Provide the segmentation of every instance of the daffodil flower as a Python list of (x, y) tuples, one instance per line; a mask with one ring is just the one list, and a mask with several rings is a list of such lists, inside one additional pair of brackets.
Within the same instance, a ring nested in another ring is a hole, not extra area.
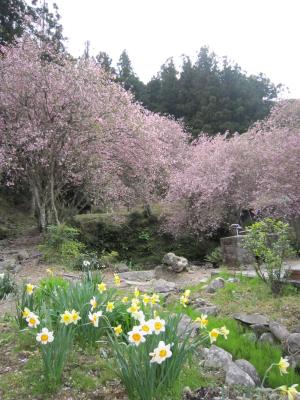
[(67, 310), (64, 310), (66, 311), (62, 314), (60, 314), (61, 319), (60, 322), (67, 326), (68, 325), (74, 322), (73, 321), (73, 320), (71, 312)]
[(136, 287), (134, 291), (134, 295), (136, 298), (139, 297), (140, 293), (139, 289)]
[(36, 340), (42, 344), (45, 345), (49, 343), (53, 342), (54, 338), (53, 331), (49, 331), (47, 328), (43, 328), (41, 332), (36, 335)]
[(152, 358), (150, 361), (150, 363), (155, 363), (160, 364), (166, 360), (166, 359), (171, 357), (172, 356), (172, 352), (170, 349), (171, 345), (170, 344), (166, 345), (164, 341), (160, 341), (157, 348), (155, 348), (153, 352), (149, 354)]
[(76, 311), (73, 309), (71, 312), (72, 321), (76, 326), (78, 322), (80, 319), (81, 321), (80, 313)]
[(118, 274), (114, 274), (114, 281), (116, 286), (120, 286), (121, 282), (120, 276)]
[(145, 319), (145, 315), (144, 315), (143, 311), (140, 310), (132, 313), (133, 318), (139, 321), (143, 320)]
[(91, 309), (94, 310), (97, 306), (97, 301), (94, 295), (93, 297), (90, 301)]
[(36, 328), (40, 323), (38, 316), (32, 312), (30, 312), (26, 319), (29, 328)]
[(99, 292), (102, 293), (105, 291), (106, 291), (106, 284), (103, 282), (101, 282), (101, 283), (97, 285), (98, 289)]
[(102, 315), (102, 311), (97, 311), (99, 312), (91, 313), (90, 311), (88, 315), (89, 319), (94, 326), (94, 327), (98, 327), (99, 325), (99, 319)]
[(208, 319), (206, 314), (201, 314), (201, 316), (196, 318), (195, 322), (200, 324), (200, 328), (202, 329), (206, 328), (208, 323)]
[(112, 312), (113, 311), (115, 307), (113, 302), (108, 302), (106, 307), (106, 311), (108, 312)]
[(288, 374), (287, 369), (289, 366), (290, 365), (287, 359), (288, 358), (282, 358), (281, 356), (281, 358), (278, 364), (277, 364), (279, 368), (280, 373), (281, 375), (284, 374)]
[(285, 385), (281, 386), (276, 390), (280, 390), (282, 394), (287, 395), (288, 399), (289, 400), (296, 400), (298, 395), (300, 394), (300, 392), (298, 392), (296, 388), (298, 385), (299, 384), (295, 384), (287, 388), (287, 386)]
[(31, 312), (26, 306), (22, 312), (22, 318), (26, 319), (29, 315)]
[(227, 340), (228, 334), (229, 336), (229, 330), (225, 327), (227, 326), (224, 326), (219, 329), (219, 333)]
[(117, 325), (119, 326), (114, 327), (114, 331), (116, 336), (119, 336), (123, 331), (122, 327), (120, 326), (122, 325)]
[(217, 339), (220, 334), (220, 331), (217, 329), (216, 328), (212, 329), (209, 333), (209, 336), (211, 344), (215, 342), (216, 342)]
[(28, 295), (32, 295), (33, 293), (33, 291), (35, 287), (36, 286), (29, 283), (27, 284), (26, 285), (26, 292)]
[(141, 320), (138, 328), (145, 334), (143, 335), (149, 335), (153, 333), (153, 323), (152, 325), (151, 320), (149, 321)]
[(147, 306), (149, 303), (151, 299), (150, 298), (146, 293), (145, 296), (144, 294), (142, 300), (144, 305)]
[(159, 318), (161, 317), (157, 316), (155, 319), (151, 320), (152, 326), (152, 328), (155, 334), (158, 335), (160, 333), (165, 331), (165, 320)]
[(154, 304), (159, 303), (160, 299), (158, 294), (154, 293), (151, 297), (150, 300), (152, 305), (156, 305)]
[(129, 342), (135, 344), (137, 347), (141, 343), (145, 342), (144, 333), (137, 327), (135, 327), (131, 330), (133, 331), (128, 332), (128, 338)]
[(186, 307), (189, 302), (189, 299), (183, 295), (180, 297), (180, 304), (184, 306), (182, 307)]
[(128, 302), (129, 300), (127, 296), (126, 296), (122, 298), (121, 301), (123, 304), (129, 303)]

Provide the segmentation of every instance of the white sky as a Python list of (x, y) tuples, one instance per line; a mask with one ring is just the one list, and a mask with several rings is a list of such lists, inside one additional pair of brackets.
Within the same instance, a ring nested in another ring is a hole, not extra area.
[(74, 56), (82, 54), (85, 40), (91, 41), (91, 54), (96, 54), (100, 51), (106, 51), (116, 64), (122, 49), (127, 50), (135, 71), (145, 83), (158, 71), (167, 58), (174, 56), (177, 60), (183, 53), (194, 58), (201, 46), (207, 45), (219, 56), (227, 56), (241, 66), (244, 71), (256, 74), (263, 71), (274, 83), (284, 83), (289, 89), (289, 93), (285, 93), (284, 97), (300, 98), (300, 54), (299, 50), (300, 30), (300, 0), (138, 0), (56, 0), (61, 14), (65, 34), (69, 39), (68, 49)]

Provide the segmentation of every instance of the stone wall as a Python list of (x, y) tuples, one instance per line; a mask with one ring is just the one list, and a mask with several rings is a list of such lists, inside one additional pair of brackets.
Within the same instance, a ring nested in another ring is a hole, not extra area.
[(242, 235), (238, 236), (233, 236), (229, 237), (221, 238), (220, 243), (221, 241), (221, 248), (223, 260), (223, 263), (230, 268), (238, 268), (249, 265), (254, 263), (253, 257), (247, 250), (242, 247), (242, 243), (243, 237)]

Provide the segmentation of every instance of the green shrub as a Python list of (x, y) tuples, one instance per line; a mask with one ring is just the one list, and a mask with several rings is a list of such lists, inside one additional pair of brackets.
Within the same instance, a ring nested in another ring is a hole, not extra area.
[(287, 277), (284, 273), (283, 266), (284, 259), (293, 255), (294, 253), (290, 243), (290, 229), (289, 225), (281, 221), (274, 220), (269, 217), (246, 228), (246, 234), (243, 239), (243, 247), (247, 249), (256, 259), (255, 268), (256, 272), (260, 279), (269, 285), (274, 294), (280, 294), (282, 290), (282, 284)]
[(205, 258), (205, 260), (213, 264), (214, 267), (218, 267), (222, 265), (223, 260), (222, 256), (221, 249), (220, 247), (217, 247), (209, 253)]
[(2, 273), (4, 274), (0, 274), (0, 300), (4, 299), (7, 295), (11, 293), (15, 293), (16, 289), (16, 286), (14, 281), (11, 277), (9, 273)]
[(73, 260), (78, 258), (83, 251), (85, 247), (85, 245), (79, 241), (77, 239), (79, 235), (79, 230), (75, 228), (62, 224), (58, 225), (51, 225), (47, 227), (47, 232), (44, 239), (44, 243), (40, 247), (43, 254), (45, 260), (49, 262), (62, 262), (68, 265), (72, 264)]
[[(76, 270), (86, 270), (88, 266), (88, 270), (97, 270), (103, 268), (103, 266), (96, 252), (84, 252), (86, 253), (82, 253), (74, 260), (73, 264), (73, 268)], [(87, 267), (86, 264), (85, 266), (86, 262), (90, 263)]]

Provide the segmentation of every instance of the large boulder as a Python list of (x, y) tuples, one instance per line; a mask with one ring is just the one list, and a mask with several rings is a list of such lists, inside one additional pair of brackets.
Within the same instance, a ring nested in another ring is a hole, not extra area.
[(213, 345), (212, 345), (207, 353), (205, 357), (204, 366), (204, 367), (214, 369), (221, 369), (225, 371), (227, 370), (229, 364), (232, 363), (232, 355), (228, 352), (217, 346)]
[(259, 342), (270, 344), (272, 345), (276, 343), (276, 340), (272, 333), (268, 332), (264, 333), (263, 333), (258, 340), (259, 340)]
[(300, 333), (291, 333), (287, 338), (285, 344), (286, 351), (291, 355), (300, 355)]
[(257, 386), (261, 385), (261, 381), (256, 369), (250, 362), (244, 359), (240, 359), (235, 361), (235, 364), (241, 369), (249, 375)]
[(173, 271), (177, 273), (179, 273), (185, 270), (187, 270), (188, 265), (188, 261), (186, 258), (177, 256), (173, 253), (171, 252), (166, 254), (165, 254), (162, 260), (162, 264), (167, 266)]
[(263, 315), (257, 313), (251, 314), (249, 314), (241, 312), (242, 313), (237, 313), (233, 315), (234, 318), (239, 321), (245, 323), (243, 324), (252, 325), (258, 324), (267, 326), (269, 325), (269, 321), (267, 317)]
[(176, 290), (176, 284), (173, 282), (167, 281), (163, 279), (154, 279), (149, 282), (149, 286), (152, 291), (158, 293), (168, 293)]
[(281, 342), (285, 342), (287, 338), (290, 334), (286, 327), (285, 326), (278, 323), (279, 322), (272, 321), (269, 323), (269, 327), (270, 331), (277, 340)]
[(225, 282), (223, 278), (217, 277), (219, 278), (217, 278), (213, 280), (207, 285), (206, 290), (207, 293), (214, 293), (219, 289), (223, 288), (225, 286)]
[(226, 374), (225, 383), (229, 385), (235, 385), (251, 387), (255, 387), (255, 383), (253, 379), (243, 370), (237, 365), (236, 364), (232, 362), (228, 366)]
[(199, 325), (194, 322), (191, 318), (184, 314), (181, 318), (178, 324), (177, 328), (177, 332), (178, 336), (183, 338), (183, 340), (186, 336), (187, 332), (190, 332), (191, 337), (195, 337), (199, 329)]

